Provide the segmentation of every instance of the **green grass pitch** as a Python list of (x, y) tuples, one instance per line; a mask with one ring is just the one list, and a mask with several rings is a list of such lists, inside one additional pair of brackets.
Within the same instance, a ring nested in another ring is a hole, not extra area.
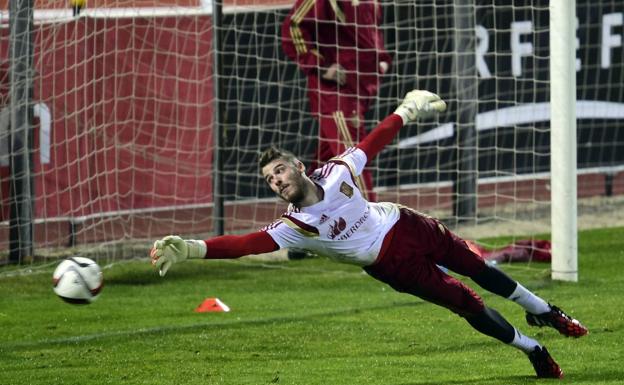
[[(99, 299), (90, 306), (76, 306), (63, 303), (51, 290), (51, 271), (40, 274), (0, 278), (0, 384), (99, 384), (218, 384), (249, 385), (274, 384), (322, 385), (387, 384), (397, 385), (452, 384), (530, 384), (556, 381), (535, 379), (529, 360), (519, 351), (476, 333), (464, 320), (446, 310), (393, 290), (363, 274), (359, 268), (316, 258), (298, 261), (265, 263), (250, 261), (194, 261), (173, 266), (166, 278), (160, 278), (147, 260), (116, 264), (105, 270), (105, 286)], [(565, 384), (624, 384), (624, 273), (624, 228), (586, 231), (579, 234), (579, 283), (551, 282), (547, 264), (502, 265), (503, 269), (531, 289), (581, 320), (591, 330), (588, 336), (578, 339), (565, 338), (552, 329), (531, 328), (525, 323), (521, 307), (485, 292), (470, 282), (490, 306), (499, 310), (510, 322), (546, 345), (565, 371)], [(218, 297), (233, 309), (228, 313), (194, 313), (194, 309), (207, 297)]]

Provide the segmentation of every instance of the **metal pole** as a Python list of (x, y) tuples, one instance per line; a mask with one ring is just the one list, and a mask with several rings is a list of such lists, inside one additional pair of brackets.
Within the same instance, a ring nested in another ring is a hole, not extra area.
[(32, 88), (33, 36), (33, 0), (14, 0), (9, 2), (10, 52), (10, 131), (11, 135), (10, 144), (10, 228), (9, 235), (10, 239), (9, 262), (14, 263), (20, 263), (33, 256), (33, 209), (34, 208), (32, 174), (33, 167), (32, 160), (31, 100)]
[(551, 91), (550, 95), (551, 113), (551, 213), (552, 249), (552, 279), (578, 282), (577, 207), (577, 186), (576, 173), (577, 169), (576, 112), (575, 29), (575, 20), (576, 2), (572, 0), (550, 0), (550, 79)]
[(457, 100), (457, 142), (458, 146), (457, 159), (457, 171), (454, 183), (454, 214), (458, 222), (476, 221), (477, 183), (477, 142), (475, 121), (477, 113), (478, 83), (476, 68), (475, 20), (475, 13), (474, 0), (457, 0), (454, 7), (455, 55), (454, 71)]
[(223, 120), (224, 104), (221, 75), (223, 73), (222, 52), (223, 39), (222, 28), (223, 23), (222, 0), (213, 0), (213, 19), (212, 17), (213, 36), (214, 84), (214, 94), (215, 98), (213, 114), (213, 140), (214, 144), (213, 157), (213, 225), (215, 235), (224, 235), (224, 219), (225, 215), (224, 208), (223, 158), (222, 153), (222, 142), (224, 122)]

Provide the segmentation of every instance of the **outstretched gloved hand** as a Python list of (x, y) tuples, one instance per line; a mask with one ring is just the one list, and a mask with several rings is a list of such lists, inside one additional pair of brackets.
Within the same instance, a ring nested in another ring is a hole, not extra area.
[(207, 250), (206, 243), (202, 240), (186, 240), (176, 235), (169, 235), (159, 240), (155, 241), (150, 253), (151, 260), (152, 264), (158, 268), (161, 278), (165, 275), (172, 264), (188, 259), (197, 259), (204, 258)]

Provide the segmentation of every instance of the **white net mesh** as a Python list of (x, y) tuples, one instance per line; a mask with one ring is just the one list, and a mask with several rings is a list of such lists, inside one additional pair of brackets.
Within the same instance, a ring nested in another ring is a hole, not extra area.
[[(208, 237), (213, 231), (213, 154), (221, 150), (223, 189), (218, 196), (225, 200), (225, 232), (256, 230), (279, 215), (285, 206), (275, 200), (258, 175), (257, 154), (272, 143), (297, 153), (307, 165), (315, 161), (320, 129), (309, 99), (305, 73), (282, 50), (282, 23), (293, 2), (250, 1), (225, 3), (220, 32), (222, 73), (215, 78), (211, 3), (88, 2), (77, 17), (58, 2), (37, 2), (35, 16), (33, 107), (34, 121), (33, 171), (35, 216), (34, 231), (35, 255), (89, 254), (108, 259), (143, 256), (149, 241), (169, 233)], [(380, 28), (392, 63), (362, 120), (367, 131), (393, 110), (406, 92), (416, 87), (438, 92), (449, 104), (448, 112), (436, 119), (407, 126), (371, 166), (377, 199), (396, 201), (442, 218), (468, 238), (505, 234), (528, 237), (549, 231), (550, 182), (548, 1), (494, 2), (463, 7), (453, 2), (382, 2)], [(578, 130), (579, 194), (582, 205), (617, 214), (622, 190), (623, 136), (619, 121), (624, 117), (622, 47), (624, 5), (616, 1), (578, 1)], [(5, 103), (0, 127), (1, 249), (8, 251), (11, 197), (9, 189), (10, 135)], [(9, 59), (8, 11), (5, 3), (2, 18), (1, 62)], [(220, 100), (219, 148), (214, 147), (214, 110)], [(328, 24), (316, 31), (327, 35)]]

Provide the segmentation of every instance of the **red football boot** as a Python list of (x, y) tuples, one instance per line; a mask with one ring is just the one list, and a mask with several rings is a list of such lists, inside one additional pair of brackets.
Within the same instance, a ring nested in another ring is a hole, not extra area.
[(538, 378), (555, 378), (559, 379), (563, 378), (563, 371), (550, 355), (546, 348), (542, 347), (536, 346), (532, 352), (527, 355), (534, 368)]
[(534, 314), (527, 312), (526, 315), (526, 320), (529, 325), (538, 327), (549, 326), (554, 328), (564, 335), (570, 337), (580, 337), (588, 333), (588, 329), (577, 320), (564, 313), (562, 310), (555, 306), (550, 305), (551, 309), (550, 311), (540, 314)]

